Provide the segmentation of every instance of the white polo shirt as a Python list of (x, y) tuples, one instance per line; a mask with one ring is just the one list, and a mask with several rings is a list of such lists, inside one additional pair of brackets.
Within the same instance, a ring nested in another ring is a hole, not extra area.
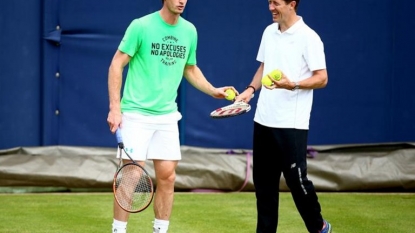
[[(318, 34), (304, 23), (303, 19), (299, 15), (300, 19), (296, 23), (283, 33), (280, 32), (278, 23), (273, 23), (266, 28), (263, 33), (261, 42), (257, 56), (257, 60), (264, 63), (264, 76), (275, 69), (280, 69), (292, 82), (304, 80), (311, 77), (314, 70), (326, 69), (324, 46)], [(283, 128), (308, 129), (313, 99), (313, 90), (299, 89), (294, 91), (283, 89), (279, 89), (269, 90), (265, 88), (261, 88), (254, 119), (255, 122), (268, 127)]]

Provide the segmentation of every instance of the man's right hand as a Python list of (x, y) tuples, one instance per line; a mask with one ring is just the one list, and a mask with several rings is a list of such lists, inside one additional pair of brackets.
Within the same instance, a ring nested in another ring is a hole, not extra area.
[(253, 96), (253, 93), (251, 89), (249, 88), (247, 89), (238, 95), (236, 96), (235, 101), (235, 102), (242, 101), (246, 103), (250, 103), (249, 102)]
[(108, 114), (107, 121), (109, 128), (112, 133), (116, 133), (114, 132), (120, 127), (121, 129), (122, 116), (121, 111), (114, 110), (110, 110)]

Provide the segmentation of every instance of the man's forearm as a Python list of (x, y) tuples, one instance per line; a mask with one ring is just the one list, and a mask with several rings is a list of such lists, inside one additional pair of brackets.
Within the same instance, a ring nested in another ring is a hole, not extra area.
[(108, 80), (109, 101), (109, 109), (112, 110), (120, 110), (120, 95), (122, 83), (122, 70), (120, 70), (112, 66), (111, 65), (109, 69)]
[(193, 66), (193, 67), (185, 69), (184, 75), (188, 82), (197, 89), (209, 95), (213, 95), (214, 89), (215, 89), (207, 80), (201, 71), (197, 66)]

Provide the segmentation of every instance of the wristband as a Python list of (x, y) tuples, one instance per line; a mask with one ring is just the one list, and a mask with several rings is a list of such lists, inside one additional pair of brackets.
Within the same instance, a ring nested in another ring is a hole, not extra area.
[(252, 88), (253, 89), (253, 93), (257, 92), (256, 91), (255, 87), (254, 87), (251, 85), (248, 86), (244, 89)]

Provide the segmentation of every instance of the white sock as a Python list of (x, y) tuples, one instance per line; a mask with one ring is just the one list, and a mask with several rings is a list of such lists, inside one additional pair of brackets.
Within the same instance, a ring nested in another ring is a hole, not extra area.
[(155, 232), (159, 233), (167, 233), (168, 228), (169, 224), (169, 221), (167, 220), (163, 220), (155, 219), (154, 222), (154, 226), (153, 226), (156, 231), (157, 229), (160, 230)]
[(112, 233), (126, 233), (127, 223), (127, 222), (120, 221), (115, 219), (113, 219), (112, 229)]

